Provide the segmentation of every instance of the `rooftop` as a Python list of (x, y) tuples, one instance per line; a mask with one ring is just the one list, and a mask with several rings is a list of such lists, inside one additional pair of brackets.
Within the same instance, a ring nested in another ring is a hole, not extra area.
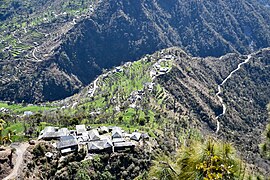
[(78, 146), (78, 143), (75, 137), (73, 136), (63, 136), (62, 138), (61, 136), (59, 143), (58, 141), (57, 148), (59, 149), (63, 149), (68, 148), (74, 146)]

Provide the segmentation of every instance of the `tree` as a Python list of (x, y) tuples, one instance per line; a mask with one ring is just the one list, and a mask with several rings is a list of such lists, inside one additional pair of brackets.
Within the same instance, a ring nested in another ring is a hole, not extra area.
[(235, 150), (229, 143), (225, 143), (212, 140), (213, 139), (209, 139), (203, 143), (199, 141), (195, 141), (191, 142), (189, 146), (182, 146), (174, 157), (170, 157), (162, 155), (157, 157), (157, 159), (154, 164), (149, 173), (150, 177), (155, 177), (159, 179), (172, 179), (201, 180), (224, 179), (244, 179), (245, 168), (242, 167), (243, 163), (236, 156)]
[(6, 122), (2, 119), (0, 119), (0, 144), (4, 143), (3, 142), (3, 136), (2, 132), (4, 131), (4, 124), (6, 124)]
[(264, 141), (260, 146), (261, 153), (265, 158), (270, 159), (270, 124), (268, 124), (264, 133), (265, 139)]

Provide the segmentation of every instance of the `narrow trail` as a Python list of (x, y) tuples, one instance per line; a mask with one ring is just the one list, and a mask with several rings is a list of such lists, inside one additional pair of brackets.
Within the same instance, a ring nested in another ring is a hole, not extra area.
[(99, 76), (93, 83), (93, 89), (90, 95), (90, 97), (93, 97), (95, 92), (98, 87), (97, 84), (98, 79), (99, 81)]
[(226, 112), (227, 108), (225, 102), (224, 104), (223, 99), (220, 95), (222, 92), (222, 86), (231, 78), (233, 74), (237, 72), (239, 69), (240, 71), (241, 66), (249, 62), (252, 56), (253, 55), (248, 55), (248, 58), (243, 62), (239, 63), (237, 68), (230, 73), (222, 82), (222, 83), (218, 85), (218, 93), (216, 93), (216, 97), (217, 96), (219, 100), (222, 105), (223, 110), (221, 114), (220, 114), (215, 118), (217, 123), (217, 126), (216, 133), (218, 133), (220, 129), (220, 123), (219, 118), (224, 115), (226, 114)]
[(13, 147), (16, 149), (17, 159), (16, 157), (16, 162), (12, 171), (8, 176), (3, 179), (3, 180), (7, 180), (14, 179), (17, 177), (18, 173), (18, 171), (23, 161), (23, 156), (26, 150), (29, 146), (29, 144), (27, 143), (23, 143), (18, 146)]

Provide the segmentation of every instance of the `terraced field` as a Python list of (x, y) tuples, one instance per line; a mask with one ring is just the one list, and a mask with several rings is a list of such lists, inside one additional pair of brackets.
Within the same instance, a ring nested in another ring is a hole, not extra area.
[[(47, 42), (46, 44), (52, 44), (71, 28), (78, 21), (83, 17), (88, 15), (93, 12), (94, 4), (95, 0), (88, 0), (82, 1), (78, 0), (72, 1), (71, 0), (65, 1), (54, 1), (50, 0), (46, 1), (39, 0), (35, 1), (26, 0), (22, 1), (7, 0), (1, 1), (0, 8), (0, 56), (0, 60), (23, 60), (35, 58), (29, 53), (35, 49), (33, 48)], [(39, 49), (46, 50), (46, 46), (41, 46)]]

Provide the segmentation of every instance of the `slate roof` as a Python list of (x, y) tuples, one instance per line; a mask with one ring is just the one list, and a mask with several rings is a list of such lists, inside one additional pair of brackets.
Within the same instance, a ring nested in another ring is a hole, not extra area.
[(112, 142), (108, 139), (104, 139), (102, 140), (90, 142), (88, 144), (88, 149), (89, 151), (93, 150), (91, 151), (96, 150), (103, 150), (108, 149), (113, 147), (113, 146)]
[(78, 146), (78, 143), (75, 137), (73, 136), (65, 136), (61, 137), (59, 142), (57, 144), (57, 148), (60, 149), (70, 148), (71, 147)]
[(80, 142), (87, 142), (89, 140), (89, 136), (88, 132), (84, 132), (84, 134), (83, 132), (81, 136), (77, 136), (77, 140)]
[(108, 133), (109, 131), (109, 130), (106, 126), (102, 126), (99, 128), (99, 132), (102, 133)]
[(112, 130), (112, 138), (122, 138), (123, 137), (122, 130), (120, 127), (114, 127)]
[(39, 139), (42, 138), (44, 139), (49, 138), (58, 138), (60, 137), (69, 135), (69, 130), (67, 128), (63, 128), (59, 129), (58, 127), (54, 127), (48, 126), (49, 127), (44, 127), (46, 128), (42, 131), (41, 132), (39, 138)]
[(90, 142), (91, 141), (96, 141), (101, 139), (101, 138), (97, 130), (95, 129), (90, 130), (88, 133)]
[(131, 135), (130, 139), (132, 140), (139, 141), (141, 137), (141, 133), (137, 132), (133, 132)]
[(77, 134), (81, 134), (85, 132), (86, 132), (86, 126), (84, 125), (76, 125), (76, 130)]

